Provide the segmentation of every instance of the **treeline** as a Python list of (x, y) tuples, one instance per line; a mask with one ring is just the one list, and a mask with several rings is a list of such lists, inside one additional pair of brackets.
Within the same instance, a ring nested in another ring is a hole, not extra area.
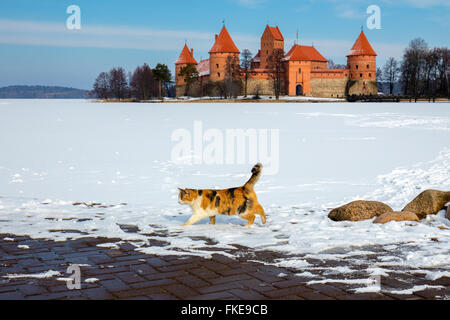
[(388, 84), (388, 93), (393, 95), (396, 84), (400, 84), (400, 87), (403, 94), (412, 97), (449, 97), (450, 51), (448, 48), (429, 48), (427, 43), (422, 38), (418, 38), (411, 41), (409, 45), (404, 51), (403, 58), (399, 61), (392, 57), (390, 57), (382, 68), (377, 68), (377, 82)]
[(149, 100), (153, 98), (160, 98), (164, 96), (174, 96), (174, 88), (171, 73), (167, 65), (157, 63), (156, 68), (151, 68), (146, 64), (137, 67), (133, 73), (127, 73), (125, 69), (121, 67), (113, 68), (108, 72), (101, 72), (95, 80), (91, 94), (100, 99), (112, 99), (123, 100), (127, 99), (144, 100)]

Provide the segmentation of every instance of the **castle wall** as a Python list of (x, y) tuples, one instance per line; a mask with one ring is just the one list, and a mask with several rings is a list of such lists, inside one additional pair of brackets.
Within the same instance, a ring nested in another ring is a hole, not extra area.
[(311, 84), (311, 95), (315, 97), (321, 97), (344, 98), (346, 95), (346, 89), (348, 78), (344, 77), (336, 78), (331, 77), (329, 78), (311, 78), (310, 82)]
[[(257, 93), (260, 95), (265, 95), (274, 96), (275, 94), (273, 80), (271, 79), (253, 78), (249, 78), (247, 84), (247, 94), (250, 95), (256, 95)], [(243, 82), (243, 88), (244, 86), (244, 80)]]
[(370, 94), (374, 95), (378, 93), (377, 83), (376, 81), (362, 80), (350, 80), (348, 86), (348, 94), (351, 95), (355, 94), (356, 95), (370, 95)]

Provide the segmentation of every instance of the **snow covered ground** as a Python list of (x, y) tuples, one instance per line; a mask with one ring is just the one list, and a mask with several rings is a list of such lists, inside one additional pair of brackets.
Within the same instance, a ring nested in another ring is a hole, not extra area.
[[(420, 222), (394, 222), (383, 225), (373, 224), (371, 220), (359, 222), (333, 222), (326, 217), (331, 208), (358, 199), (380, 200), (399, 210), (423, 190), (430, 188), (450, 190), (450, 103), (355, 104), (337, 103), (224, 104), (190, 103), (139, 104), (95, 103), (77, 100), (0, 100), (0, 232), (59, 240), (89, 236), (113, 237), (134, 242), (142, 252), (161, 254), (193, 254), (207, 257), (214, 252), (220, 252), (237, 244), (260, 250), (272, 250), (321, 259), (345, 259), (366, 253), (367, 246), (380, 245), (389, 253), (379, 257), (373, 268), (379, 272), (397, 266), (438, 268), (440, 273), (428, 274), (432, 278), (444, 274), (442, 270), (450, 270), (450, 221), (445, 219), (443, 211)], [(206, 188), (226, 188), (241, 185), (248, 179), (253, 162), (226, 164), (190, 164), (173, 161), (172, 152), (176, 143), (171, 138), (176, 130), (184, 129), (194, 134), (195, 121), (201, 121), (204, 130), (253, 129), (279, 130), (279, 169), (271, 174), (264, 174), (255, 189), (268, 216), (267, 225), (262, 225), (259, 220), (250, 228), (243, 227), (245, 221), (236, 217), (218, 217), (216, 225), (210, 225), (206, 220), (187, 228), (180, 227), (189, 218), (190, 208), (177, 204), (177, 187)], [(312, 267), (303, 259), (295, 258), (279, 262), (280, 266), (308, 269)], [(206, 238), (213, 239), (215, 244), (205, 244)]]

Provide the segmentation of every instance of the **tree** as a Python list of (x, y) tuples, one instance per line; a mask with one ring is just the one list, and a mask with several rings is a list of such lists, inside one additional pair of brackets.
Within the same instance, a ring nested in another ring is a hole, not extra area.
[(330, 69), (346, 69), (346, 65), (340, 64), (335, 64), (333, 60), (329, 59), (327, 63), (327, 68)]
[(438, 48), (438, 53), (437, 74), (436, 79), (438, 83), (436, 86), (439, 93), (445, 97), (450, 97), (449, 85), (450, 67), (450, 49), (446, 48)]
[(167, 65), (158, 63), (156, 67), (152, 70), (154, 76), (158, 81), (158, 95), (160, 99), (162, 95), (161, 90), (162, 92), (162, 85), (164, 84), (166, 88), (166, 92), (168, 90), (167, 86), (171, 81), (171, 77), (172, 79), (171, 73)]
[(391, 95), (393, 94), (394, 84), (397, 82), (398, 78), (399, 69), (397, 60), (393, 57), (389, 57), (385, 64), (383, 68), (383, 80), (387, 82), (389, 85), (389, 91)]
[(114, 68), (110, 70), (109, 75), (109, 88), (112, 93), (115, 97), (115, 98), (120, 100), (124, 98), (127, 92), (128, 88), (128, 84), (125, 70), (121, 67), (117, 67), (119, 68)]
[(244, 71), (244, 97), (247, 97), (247, 90), (248, 76), (248, 72), (251, 67), (252, 54), (250, 50), (246, 49), (244, 49), (241, 54), (241, 67)]
[(410, 42), (409, 47), (406, 48), (404, 52), (401, 70), (402, 75), (401, 76), (404, 88), (404, 93), (414, 96), (416, 98), (420, 94), (421, 86), (421, 80), (423, 80), (426, 54), (428, 50), (428, 45), (424, 40), (420, 38), (416, 38)]
[(178, 76), (183, 77), (186, 84), (185, 92), (185, 96), (187, 96), (189, 92), (191, 85), (197, 81), (199, 77), (199, 74), (195, 65), (191, 63), (188, 63), (187, 65), (181, 68), (179, 73)]
[(131, 77), (130, 84), (133, 96), (134, 96), (139, 100), (148, 100), (155, 94), (156, 90), (156, 83), (154, 75), (150, 67), (146, 63), (142, 66), (138, 66)]
[(105, 72), (101, 72), (97, 78), (96, 79), (93, 86), (93, 90), (98, 99), (108, 99), (109, 91), (109, 74)]
[(225, 98), (229, 98), (239, 95), (240, 91), (236, 82), (240, 75), (239, 59), (237, 55), (229, 55), (226, 60), (224, 80), (224, 94)]
[(277, 100), (278, 100), (281, 94), (282, 88), (282, 83), (283, 79), (282, 78), (284, 70), (283, 66), (284, 50), (282, 49), (275, 49), (269, 57), (268, 60), (269, 69), (271, 69), (271, 77), (273, 81), (275, 95)]

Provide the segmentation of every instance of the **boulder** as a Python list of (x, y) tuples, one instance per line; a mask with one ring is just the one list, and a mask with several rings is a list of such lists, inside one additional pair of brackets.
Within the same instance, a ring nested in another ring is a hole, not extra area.
[(450, 202), (450, 191), (426, 190), (421, 193), (413, 200), (402, 209), (402, 211), (407, 211), (416, 213), (419, 219), (424, 219), (427, 215), (432, 214), (436, 214), (443, 209), (446, 203)]
[(379, 223), (383, 224), (392, 221), (419, 221), (419, 219), (415, 213), (406, 211), (402, 211), (404, 212), (388, 212), (381, 215), (376, 218), (373, 222), (374, 223)]
[(359, 221), (374, 218), (372, 217), (378, 216), (384, 213), (394, 211), (389, 206), (383, 203), (375, 201), (370, 201), (358, 200), (349, 203), (345, 205), (334, 209), (330, 212), (328, 216), (331, 220), (338, 221)]

